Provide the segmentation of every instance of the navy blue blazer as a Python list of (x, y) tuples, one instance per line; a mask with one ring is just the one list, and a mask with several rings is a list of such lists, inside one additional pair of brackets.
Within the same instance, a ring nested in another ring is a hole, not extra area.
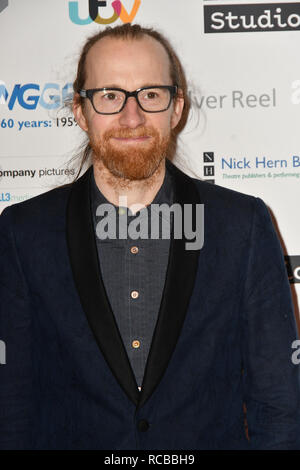
[[(6, 344), (6, 364), (0, 364), (0, 449), (141, 449), (150, 450), (209, 449), (299, 449), (300, 399), (299, 367), (292, 362), (292, 343), (297, 337), (289, 286), (281, 248), (266, 207), (260, 199), (191, 178), (167, 161), (175, 182), (175, 202), (182, 204), (204, 204), (205, 233), (203, 249), (185, 250), (187, 240), (172, 238), (166, 280), (141, 392), (138, 388), (101, 279), (90, 206), (89, 176), (91, 168), (75, 183), (48, 192), (5, 209), (0, 219), (0, 338)], [(246, 408), (249, 438), (245, 434), (243, 404)]]

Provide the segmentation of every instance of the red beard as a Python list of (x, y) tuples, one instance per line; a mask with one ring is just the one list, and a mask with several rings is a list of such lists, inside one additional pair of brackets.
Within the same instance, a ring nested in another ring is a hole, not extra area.
[[(146, 179), (153, 175), (156, 170), (163, 159), (167, 157), (170, 145), (170, 135), (164, 137), (160, 137), (159, 133), (152, 127), (141, 126), (136, 129), (114, 129), (106, 131), (100, 140), (89, 134), (90, 144), (94, 154), (95, 163), (99, 160), (103, 162), (104, 166), (116, 177), (131, 180), (141, 180)], [(135, 138), (144, 136), (151, 136), (151, 138), (143, 142), (129, 143), (113, 145), (111, 138)]]

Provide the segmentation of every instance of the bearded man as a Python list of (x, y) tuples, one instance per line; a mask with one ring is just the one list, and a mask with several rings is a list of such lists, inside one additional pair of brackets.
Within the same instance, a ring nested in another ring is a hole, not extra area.
[[(154, 29), (126, 24), (105, 30), (88, 39), (81, 53), (74, 88), (73, 111), (78, 124), (89, 137), (81, 167), (91, 159), (89, 169), (72, 183), (5, 209), (0, 219), (0, 240), (1, 338), (6, 344), (7, 362), (1, 366), (0, 409), (0, 449), (169, 449), (299, 449), (300, 396), (299, 369), (291, 360), (293, 342), (297, 337), (289, 286), (281, 248), (265, 204), (259, 199), (191, 178), (182, 172), (172, 163), (177, 136), (186, 124), (189, 108), (186, 80), (179, 60), (169, 42)], [(188, 233), (184, 225), (190, 221), (198, 230), (197, 208), (204, 204), (204, 246), (187, 247)], [(149, 211), (155, 205), (171, 208), (173, 204), (182, 209), (181, 237), (175, 237), (176, 211), (163, 212), (153, 221)], [(170, 236), (146, 237), (159, 221), (167, 221)], [(185, 207), (193, 208), (186, 218)], [(245, 431), (245, 410), (249, 432)]]

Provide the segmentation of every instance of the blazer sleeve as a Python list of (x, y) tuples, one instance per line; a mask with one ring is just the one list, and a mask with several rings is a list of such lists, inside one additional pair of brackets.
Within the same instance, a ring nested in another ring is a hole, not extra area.
[(242, 350), (243, 360), (243, 387), (250, 447), (254, 449), (300, 449), (300, 365), (292, 363), (292, 343), (298, 337), (289, 284), (282, 251), (280, 244), (272, 223), (270, 215), (263, 201), (255, 197), (255, 206), (249, 250), (248, 266), (246, 272), (245, 285), (241, 311), (243, 320)]
[[(0, 369), (0, 449), (31, 449), (31, 438), (33, 419), (33, 380), (32, 361), (31, 312), (28, 292), (17, 251), (12, 220), (13, 208), (7, 207), (0, 216), (0, 336), (2, 351)], [(3, 344), (5, 355), (3, 364)]]

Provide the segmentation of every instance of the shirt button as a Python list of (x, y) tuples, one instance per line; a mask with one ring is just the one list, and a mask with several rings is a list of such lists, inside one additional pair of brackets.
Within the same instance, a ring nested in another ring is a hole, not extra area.
[(135, 348), (139, 348), (140, 346), (140, 341), (136, 340), (132, 341), (132, 347)]
[(139, 250), (138, 247), (134, 246), (130, 248), (130, 250), (132, 254), (137, 254)]
[(125, 208), (121, 207), (120, 207), (118, 212), (119, 212), (120, 215), (124, 215), (126, 211), (125, 212)]
[(138, 430), (141, 432), (146, 432), (149, 428), (149, 424), (147, 420), (146, 420), (143, 419), (138, 422)]
[(138, 298), (139, 294), (139, 292), (137, 291), (132, 291), (131, 293), (131, 297), (134, 299)]

